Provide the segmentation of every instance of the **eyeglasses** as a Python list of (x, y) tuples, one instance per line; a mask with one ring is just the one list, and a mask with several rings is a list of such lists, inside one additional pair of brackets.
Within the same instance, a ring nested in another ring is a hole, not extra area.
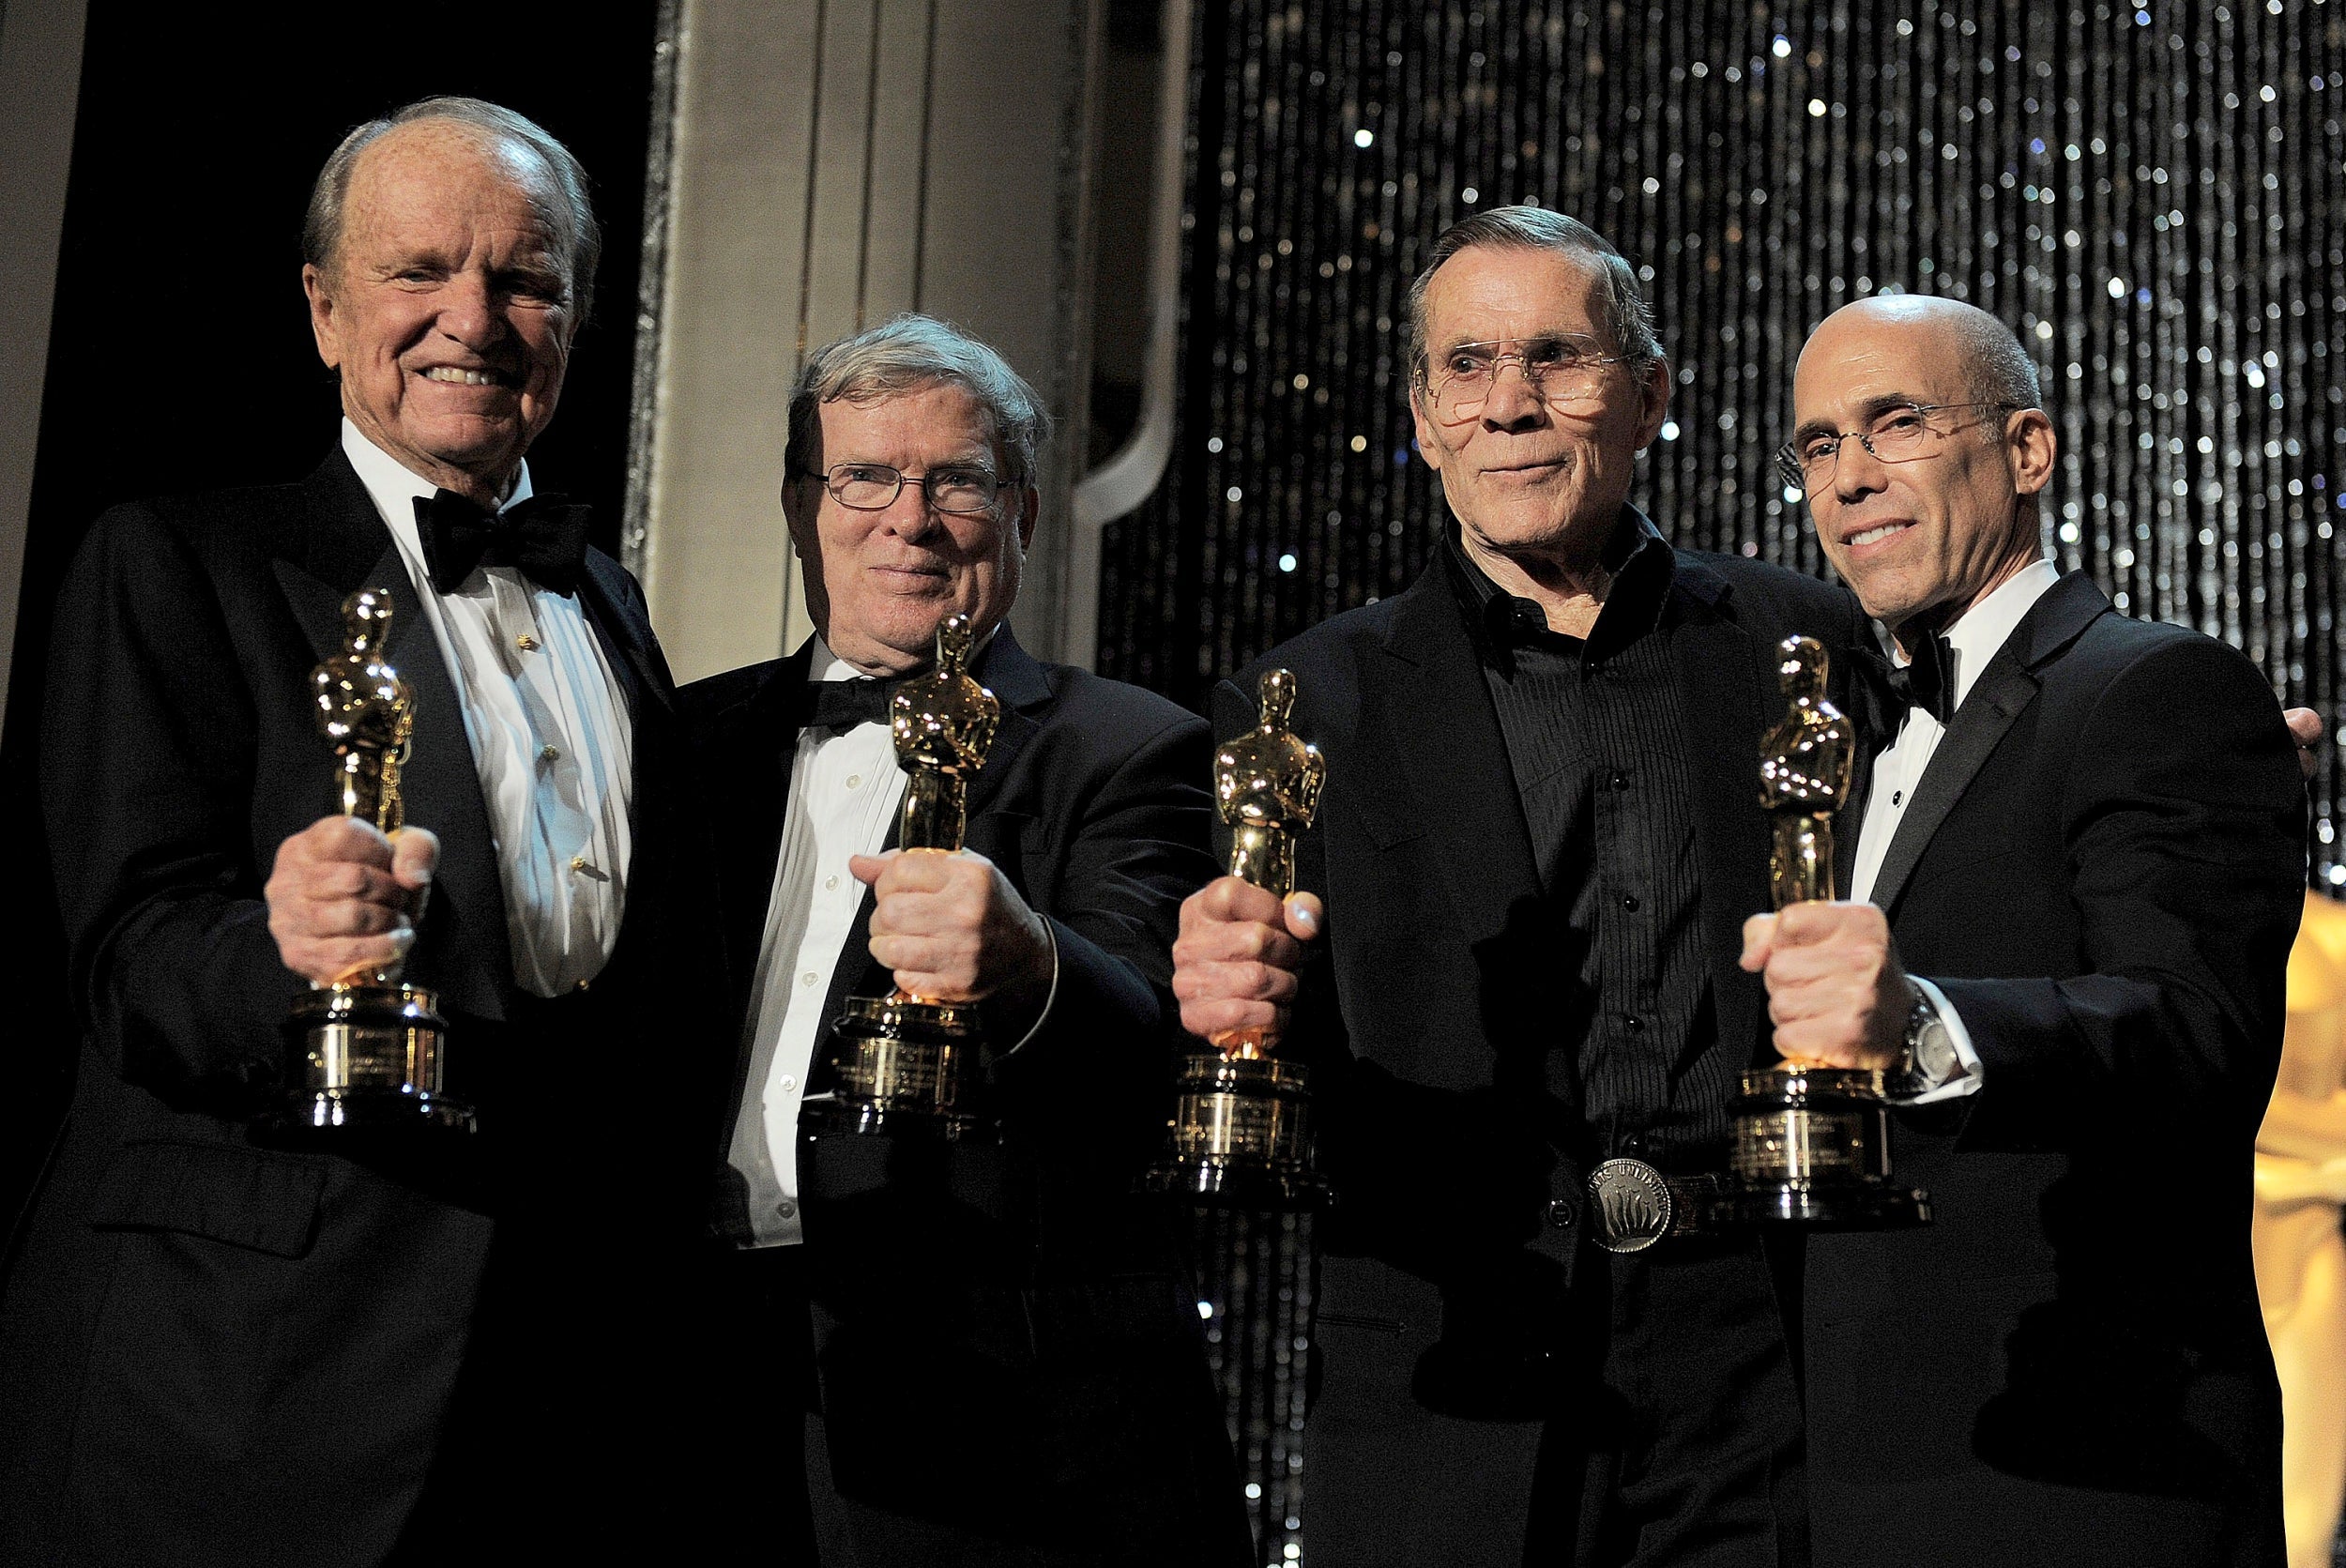
[(1782, 446), (1775, 456), (1786, 481), (1811, 497), (1832, 480), (1843, 444), (1852, 436), (1878, 461), (1886, 464), (1911, 462), (1933, 455), (1941, 439), (1961, 426), (1939, 427), (1929, 418), (1937, 413), (1958, 410), (2011, 411), (2020, 405), (2004, 403), (1983, 402), (1940, 405), (1898, 404), (1877, 414), (1862, 431), (1816, 433)]
[(1513, 361), (1531, 391), (1548, 405), (1562, 411), (1587, 411), (1602, 400), (1606, 371), (1616, 365), (1638, 362), (1643, 357), (1606, 354), (1592, 341), (1559, 334), (1530, 338), (1455, 344), (1442, 353), (1437, 373), (1429, 375), (1426, 402), (1434, 419), (1442, 424), (1464, 424), (1478, 416), (1490, 396), (1501, 366)]
[(907, 475), (891, 465), (843, 462), (821, 473), (808, 472), (803, 477), (820, 481), (829, 495), (842, 506), (855, 510), (875, 511), (892, 506), (906, 482), (917, 483), (935, 510), (951, 515), (979, 515), (993, 509), (1006, 481), (987, 468), (977, 465), (936, 467), (921, 475)]

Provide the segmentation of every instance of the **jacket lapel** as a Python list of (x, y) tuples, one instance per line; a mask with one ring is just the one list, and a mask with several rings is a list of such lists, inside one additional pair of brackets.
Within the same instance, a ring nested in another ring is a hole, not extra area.
[[(1828, 688), (1834, 702), (1857, 728), (1857, 743), (1850, 794), (1834, 820), (1834, 885), (1837, 898), (1850, 898), (1863, 822), (1869, 801), (1876, 755), (1895, 738), (1896, 725), (1883, 725), (1879, 701), (1866, 674), (1855, 667), (1855, 650), (1839, 655), (1829, 674)], [(1856, 635), (1870, 642), (1874, 636), (1874, 623), (1861, 618)]]
[(1396, 604), (1382, 650), (1387, 679), (1365, 681), (1363, 728), (1381, 727), (1383, 736), (1366, 735), (1363, 754), (1398, 759), (1398, 778), (1359, 783), (1383, 795), (1397, 786), (1408, 794), (1391, 808), (1398, 820), (1429, 822), (1442, 848), (1439, 856), (1468, 944), (1481, 946), (1506, 932), (1519, 905), (1542, 897), (1538, 872), (1512, 767), (1476, 652), (1467, 632), (1446, 568), (1438, 557)]
[(627, 609), (630, 600), (624, 570), (600, 551), (589, 550), (579, 587), (580, 604), (627, 699), (631, 717), (640, 723), (645, 717), (647, 705), (667, 711), (673, 705), (671, 682), (647, 622)]
[[(999, 796), (1018, 754), (1040, 730), (1039, 714), (1053, 699), (1045, 670), (1016, 643), (1005, 620), (974, 663), (971, 672), (1003, 704), (1000, 728), (981, 769), (969, 782), (965, 814), (973, 823)], [(837, 1019), (850, 995), (881, 995), (892, 987), (892, 975), (869, 955), (869, 926), (876, 900), (868, 886), (863, 891), (853, 926), (830, 980), (823, 1018)], [(901, 814), (891, 814), (882, 851), (898, 846)]]
[(1873, 902), (1893, 916), (1905, 886), (1939, 830), (2019, 715), (2034, 699), (2042, 685), (2035, 671), (2068, 646), (2099, 615), (2110, 612), (2109, 601), (2084, 573), (2071, 573), (2043, 596), (1991, 659), (1957, 710), (1925, 770), (1886, 852), (1873, 890)]
[[(294, 552), (272, 562), (279, 584), (320, 662), (343, 649), (341, 604), (350, 593), (366, 586), (388, 591), (393, 605), (393, 626), (384, 655), (409, 686), (415, 701), (414, 747), (401, 780), (408, 821), (432, 830), (441, 841), (440, 865), (410, 967), (419, 982), (438, 988), (448, 1008), (475, 1016), (501, 1020), (511, 970), (501, 876), (461, 703), (407, 570), (372, 500), (338, 449), (310, 481), (314, 502)], [(321, 738), (318, 757), (322, 798), (331, 754)]]
[(1756, 990), (1739, 969), (1744, 920), (1769, 907), (1765, 871), (1770, 851), (1766, 814), (1760, 809), (1757, 746), (1719, 742), (1760, 735), (1770, 721), (1759, 673), (1771, 662), (1750, 633), (1732, 618), (1729, 584), (1703, 563), (1681, 553), (1677, 559), (1668, 634), (1681, 717), (1681, 748), (1693, 784), (1693, 823), (1705, 942), (1720, 1041), (1755, 1040), (1758, 1032)]

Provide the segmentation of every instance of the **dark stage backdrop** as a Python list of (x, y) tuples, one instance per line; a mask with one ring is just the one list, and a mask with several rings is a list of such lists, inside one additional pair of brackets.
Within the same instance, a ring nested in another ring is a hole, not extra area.
[(615, 548), (625, 482), (637, 270), (656, 0), (615, 0), (586, 27), (541, 8), (420, 0), (397, 9), (282, 4), (188, 8), (96, 0), (90, 6), (0, 783), (0, 817), (17, 829), (19, 932), (7, 950), (16, 1007), (5, 1062), (10, 1091), (0, 1113), (0, 1228), (4, 1228), (53, 1125), (74, 1051), (62, 994), (63, 967), (32, 784), (53, 590), (88, 523), (113, 502), (160, 492), (297, 479), (317, 464), (335, 441), (339, 413), (333, 378), (315, 357), (299, 281), (301, 217), (317, 168), (350, 127), (419, 96), (455, 92), (497, 99), (540, 120), (582, 158), (606, 234), (595, 316), (582, 330), (558, 417), (531, 456), (541, 482), (596, 503), (603, 545)]
[[(2192, 624), (2246, 648), (2284, 695), (2338, 720), (2346, 282), (2338, 221), (2346, 190), (2346, 0), (1942, 5), (1933, 0), (1674, 0), (1667, 5), (1520, 0), (1242, 0), (1196, 8), (1181, 384), (1175, 459), (1155, 497), (1106, 537), (1098, 668), (1200, 705), (1212, 680), (1288, 635), (1409, 583), (1447, 525), (1438, 490), (1412, 456), (1401, 355), (1404, 292), (1435, 236), (1470, 211), (1526, 200), (1589, 220), (1641, 267), (1676, 373), (1672, 414), (1635, 495), (1675, 540), (1822, 571), (1798, 495), (1785, 494), (1769, 454), (1788, 434), (1790, 371), (1806, 329), (1842, 302), (1891, 289), (1963, 297), (2002, 315), (2036, 355), (2064, 452), (2048, 516), (2059, 563), (2091, 571), (2125, 611)], [(1239, 1219), (1201, 1225), (1208, 1314), (1267, 1562), (1309, 1539), (1302, 1383), (1310, 1286), (1308, 1225)], [(2315, 876), (2346, 884), (2336, 839), (2341, 754), (2330, 747), (2316, 784)]]
[[(2284, 695), (2338, 721), (2345, 331), (2346, 267), (2337, 219), (2346, 200), (2346, 0), (1945, 5), (1930, 0), (1678, 0), (1666, 6), (1528, 0), (1246, 0), (1197, 8), (1181, 425), (1174, 462), (1156, 497), (1107, 533), (1099, 668), (1198, 703), (1212, 678), (1326, 617), (1408, 585), (1446, 524), (1438, 491), (1412, 454), (1400, 356), (1404, 291), (1435, 236), (1463, 214), (1515, 200), (1561, 208), (1592, 222), (1641, 266), (1677, 375), (1672, 414), (1635, 494), (1676, 541), (1822, 571), (1797, 495), (1785, 495), (1769, 454), (1788, 434), (1790, 369), (1807, 327), (1847, 300), (1893, 289), (1963, 297), (2003, 316), (2036, 354), (2064, 452), (2049, 510), (2059, 563), (2091, 571), (2125, 611), (2192, 624), (2246, 648)], [(2340, 774), (2335, 747), (2316, 785), (2318, 875), (2346, 884), (2335, 840)]]

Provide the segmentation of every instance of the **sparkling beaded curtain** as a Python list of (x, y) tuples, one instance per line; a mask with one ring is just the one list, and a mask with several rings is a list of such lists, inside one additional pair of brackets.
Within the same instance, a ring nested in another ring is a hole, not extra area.
[[(2047, 514), (2059, 564), (2090, 570), (2125, 611), (2189, 623), (2247, 649), (2283, 694), (2338, 719), (2337, 604), (2346, 411), (2335, 369), (2346, 352), (2346, 265), (2336, 221), (2346, 182), (2346, 0), (2248, 0), (2242, 4), (1624, 3), (1242, 0), (1197, 8), (1181, 424), (1166, 481), (1144, 510), (1108, 530), (1098, 667), (1199, 703), (1212, 678), (1325, 617), (1407, 586), (1440, 535), (1440, 494), (1410, 452), (1400, 346), (1404, 290), (1434, 236), (1470, 210), (1530, 200), (1590, 220), (1641, 266), (1676, 372), (1673, 413), (1635, 495), (1678, 541), (1822, 571), (1800, 505), (1782, 492), (1768, 453), (1788, 433), (1790, 370), (1805, 329), (1844, 301), (1893, 288), (1966, 297), (2010, 322), (2037, 358), (2064, 452)], [(2317, 875), (2346, 884), (2336, 843), (2338, 751), (2315, 784)]]

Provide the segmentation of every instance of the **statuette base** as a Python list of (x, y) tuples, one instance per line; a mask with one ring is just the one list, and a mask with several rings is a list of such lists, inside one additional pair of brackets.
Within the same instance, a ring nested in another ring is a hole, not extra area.
[(1194, 1054), (1185, 1060), (1177, 1078), (1177, 1100), (1168, 1151), (1143, 1178), (1148, 1191), (1179, 1195), (1204, 1206), (1272, 1210), (1314, 1210), (1330, 1202), (1329, 1188), (1314, 1167), (1306, 1068), (1269, 1058), (1228, 1057), (1216, 1052)]
[(1879, 1070), (1840, 1069), (1790, 1063), (1743, 1073), (1740, 1095), (1730, 1107), (1729, 1184), (1714, 1210), (1718, 1223), (1743, 1225), (1776, 1224), (1824, 1229), (1882, 1229), (1919, 1225), (1931, 1220), (1928, 1195), (1898, 1183), (1889, 1167), (1886, 1080)]
[(981, 1113), (977, 1054), (979, 1028), (974, 1004), (933, 1002), (893, 996), (849, 998), (831, 1032), (839, 1086), (831, 1101), (811, 1103), (807, 1109), (823, 1130), (870, 1134), (926, 1136), (953, 1141), (994, 1136), (994, 1123)]
[(472, 1106), (444, 1091), (446, 1026), (432, 990), (404, 983), (360, 983), (318, 987), (297, 1000), (286, 1024), (293, 1043), (284, 1102), (274, 1121), (282, 1135), (330, 1141), (338, 1136), (380, 1132), (470, 1134), (478, 1126)]

